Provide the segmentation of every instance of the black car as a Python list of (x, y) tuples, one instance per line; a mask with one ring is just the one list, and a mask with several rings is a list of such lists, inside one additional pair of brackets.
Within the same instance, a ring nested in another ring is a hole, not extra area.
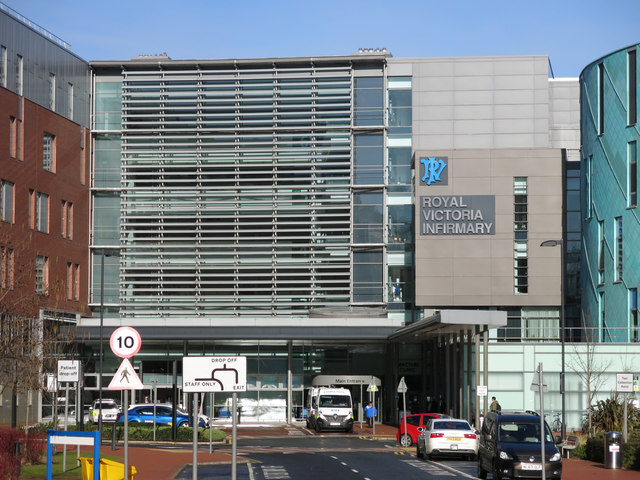
[[(493, 475), (493, 479), (498, 480), (505, 477), (516, 478), (542, 478), (541, 441), (541, 418), (535, 414), (512, 414), (497, 412), (490, 412), (485, 416), (481, 432), (478, 453), (478, 478), (485, 479), (490, 471)], [(545, 470), (547, 479), (561, 479), (562, 467), (562, 456), (554, 442), (553, 435), (545, 421), (544, 426), (545, 456)]]

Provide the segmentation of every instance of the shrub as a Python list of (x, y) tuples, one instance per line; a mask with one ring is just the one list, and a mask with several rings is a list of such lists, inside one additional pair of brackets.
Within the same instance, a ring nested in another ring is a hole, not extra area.
[(588, 439), (585, 446), (586, 448), (586, 458), (590, 460), (595, 462), (604, 463), (604, 437), (593, 437)]
[(24, 441), (23, 433), (21, 431), (14, 429), (0, 429), (0, 480), (16, 480), (20, 477), (21, 461), (20, 457), (15, 455), (15, 443)]
[(32, 464), (38, 463), (42, 457), (46, 454), (47, 442), (45, 434), (30, 432), (26, 437), (26, 447), (24, 453), (25, 457), (24, 458), (27, 463)]

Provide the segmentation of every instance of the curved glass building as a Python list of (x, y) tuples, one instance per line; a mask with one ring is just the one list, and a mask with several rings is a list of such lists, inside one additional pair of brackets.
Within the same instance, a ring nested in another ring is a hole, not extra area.
[(581, 99), (581, 137), (583, 170), (583, 252), (581, 273), (582, 291), (583, 333), (587, 340), (606, 342), (638, 342), (637, 292), (640, 281), (640, 254), (637, 247), (640, 236), (640, 225), (638, 206), (638, 142), (640, 138), (638, 127), (638, 95), (637, 45), (633, 45), (600, 58), (586, 67), (580, 77)]

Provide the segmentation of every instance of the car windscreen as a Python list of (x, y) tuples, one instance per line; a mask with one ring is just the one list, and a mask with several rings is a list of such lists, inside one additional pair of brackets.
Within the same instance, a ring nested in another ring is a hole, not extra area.
[(435, 421), (433, 428), (435, 430), (470, 430), (470, 426), (467, 422), (453, 421)]
[[(516, 443), (540, 443), (540, 423), (515, 423), (503, 423), (499, 425), (498, 434), (498, 441)], [(545, 425), (545, 442), (549, 443), (553, 443), (553, 438), (548, 426)]]
[(346, 395), (320, 395), (319, 405), (322, 407), (351, 407), (351, 400), (350, 396)]

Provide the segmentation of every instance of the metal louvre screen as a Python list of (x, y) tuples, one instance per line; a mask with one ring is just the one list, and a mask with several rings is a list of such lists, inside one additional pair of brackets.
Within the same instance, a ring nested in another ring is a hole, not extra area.
[(283, 67), (210, 69), (160, 70), (155, 65), (148, 70), (124, 70), (122, 92), (122, 197), (121, 237), (125, 250), (121, 273), (122, 288), (126, 289), (120, 313), (122, 317), (151, 316), (248, 316), (305, 315), (310, 308), (350, 304), (351, 147), (351, 71), (348, 65), (316, 67), (310, 64), (302, 67)]

